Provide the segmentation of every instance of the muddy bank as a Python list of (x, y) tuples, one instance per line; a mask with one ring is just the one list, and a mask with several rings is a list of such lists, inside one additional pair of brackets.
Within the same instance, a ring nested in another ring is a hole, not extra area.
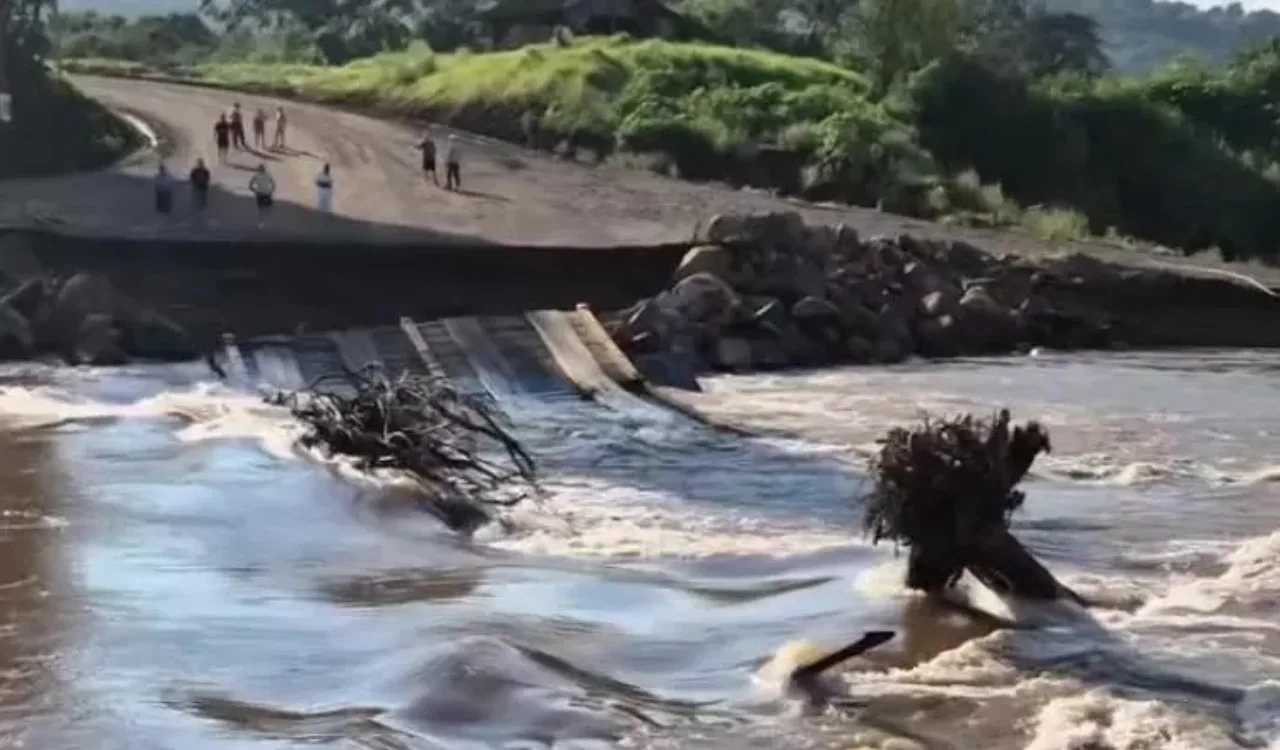
[(14, 283), (36, 276), (66, 278), (82, 273), (104, 278), (117, 293), (181, 326), (199, 346), (213, 342), (223, 331), (250, 336), (392, 324), (405, 315), (422, 319), (458, 315), (501, 315), (539, 308), (571, 308), (580, 301), (601, 309), (617, 309), (662, 289), (688, 245), (598, 249), (526, 248), (482, 245), (364, 244), (344, 240), (327, 242), (264, 236), (234, 240), (198, 240), (94, 238), (48, 231), (18, 230), (0, 233), (0, 276)]
[(1280, 301), (1273, 292), (1241, 279), (1194, 277), (1167, 270), (1115, 265), (1078, 253), (1036, 259), (992, 254), (963, 241), (929, 239), (907, 235), (864, 238), (851, 226), (806, 225), (800, 214), (782, 213), (714, 217), (702, 231), (699, 241), (673, 269), (672, 284), (664, 291), (614, 315), (607, 324), (616, 341), (654, 380), (691, 385), (690, 374), (705, 369), (740, 371), (853, 363), (894, 363), (915, 355), (934, 358), (1027, 351), (1034, 347), (1073, 349), (1181, 347), (1280, 347)]

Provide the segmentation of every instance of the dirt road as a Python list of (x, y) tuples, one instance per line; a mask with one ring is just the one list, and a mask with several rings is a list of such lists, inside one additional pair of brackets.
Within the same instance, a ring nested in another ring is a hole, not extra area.
[[(597, 246), (687, 241), (697, 223), (717, 213), (787, 208), (801, 211), (809, 220), (850, 224), (866, 235), (908, 233), (966, 239), (997, 253), (1037, 255), (1062, 249), (1016, 233), (958, 229), (864, 209), (817, 206), (711, 184), (696, 184), (611, 167), (582, 165), (461, 133), (464, 191), (450, 194), (424, 179), (414, 145), (421, 132), (403, 125), (320, 107), (190, 86), (80, 76), (74, 81), (90, 94), (153, 125), (163, 145), (102, 173), (16, 182), (0, 182), (0, 222), (23, 221), (35, 213), (95, 233), (193, 236), (203, 233), (258, 231), (247, 185), (252, 167), (264, 162), (278, 180), (277, 208), (265, 231), (331, 236), (344, 231), (358, 231), (361, 239), (395, 238), (469, 240), (526, 245)], [(284, 106), (289, 120), (288, 149), (282, 152), (233, 152), (230, 165), (217, 165), (213, 158), (212, 123), (237, 100), (247, 113)], [(210, 162), (218, 188), (206, 226), (190, 221), (184, 193), (176, 215), (163, 222), (153, 213), (150, 178), (160, 157), (177, 173), (184, 176), (197, 155)], [(1198, 259), (1153, 258), (1149, 253), (1104, 245), (1074, 246), (1094, 255), (1137, 265), (1176, 263), (1196, 268), (1241, 270), (1271, 286), (1280, 285), (1280, 271)], [(316, 213), (314, 179), (325, 160), (333, 165), (336, 217)], [(449, 131), (437, 127), (435, 134), (442, 140)]]

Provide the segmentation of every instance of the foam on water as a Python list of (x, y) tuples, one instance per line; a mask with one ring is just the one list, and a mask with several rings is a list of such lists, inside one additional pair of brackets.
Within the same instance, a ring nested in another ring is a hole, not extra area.
[(174, 434), (181, 440), (191, 442), (230, 439), (250, 439), (258, 441), (272, 454), (283, 457), (292, 455), (292, 446), (301, 428), (283, 408), (267, 405), (259, 396), (229, 389), (220, 384), (205, 382), (173, 390), (166, 390), (129, 402), (114, 402), (91, 399), (66, 388), (54, 385), (0, 387), (0, 421), (15, 429), (29, 429), (105, 419), (173, 419), (179, 422)]
[(1265, 536), (1247, 540), (1221, 558), (1224, 569), (1219, 575), (1207, 578), (1195, 577), (1176, 582), (1163, 596), (1151, 601), (1136, 613), (1136, 617), (1173, 612), (1192, 612), (1200, 614), (1230, 613), (1234, 610), (1280, 612), (1280, 530)]
[[(884, 393), (849, 394), (849, 381), (834, 374), (815, 379), (827, 390), (808, 393), (782, 380), (711, 380), (709, 398), (730, 415), (775, 411), (780, 427), (820, 426), (804, 439), (747, 441), (718, 439), (691, 422), (651, 421), (574, 402), (551, 404), (511, 397), (503, 404), (544, 465), (547, 497), (512, 510), (505, 530), (489, 529), (483, 540), (508, 551), (570, 557), (655, 559), (719, 556), (794, 556), (859, 544), (851, 516), (824, 515), (823, 508), (842, 509), (874, 435), (884, 431), (886, 412), (908, 413), (903, 398), (886, 407)], [(1280, 531), (1242, 541), (1171, 540), (1154, 549), (1126, 549), (1118, 559), (1132, 570), (1067, 571), (1065, 581), (1102, 605), (1092, 623), (1052, 611), (1016, 611), (979, 588), (972, 591), (977, 606), (1025, 623), (1034, 617), (1041, 630), (998, 631), (969, 641), (914, 666), (885, 669), (854, 668), (844, 678), (852, 695), (1015, 701), (1021, 711), (1027, 750), (1078, 750), (1086, 746), (1119, 750), (1214, 750), (1240, 747), (1236, 735), (1264, 747), (1280, 748), (1280, 682), (1264, 680), (1237, 686), (1240, 699), (1225, 709), (1231, 719), (1136, 688), (1118, 692), (1097, 686), (1099, 682), (1125, 683), (1122, 654), (1152, 649), (1151, 628), (1191, 632), (1274, 634), (1280, 627)], [(164, 390), (123, 404), (79, 396), (76, 384), (0, 387), (0, 419), (19, 429), (115, 418), (173, 420), (175, 436), (184, 441), (256, 440), (275, 456), (299, 458), (294, 443), (301, 427), (282, 409), (263, 404), (259, 397), (205, 383)], [(1138, 488), (1175, 480), (1200, 486), (1261, 485), (1275, 480), (1275, 467), (1255, 469), (1194, 457), (1123, 454), (1118, 444), (1103, 444), (1090, 452), (1056, 454), (1046, 461), (1039, 479), (1051, 483)], [(884, 550), (880, 563), (861, 571), (851, 583), (855, 593), (871, 600), (903, 599), (903, 562)], [(782, 649), (757, 678), (776, 687), (776, 675), (813, 654), (814, 645)], [(357, 482), (395, 483), (393, 475), (371, 477), (352, 471), (347, 463), (311, 454)], [(926, 391), (913, 405), (968, 408), (966, 399)], [(841, 433), (826, 432), (835, 414)]]

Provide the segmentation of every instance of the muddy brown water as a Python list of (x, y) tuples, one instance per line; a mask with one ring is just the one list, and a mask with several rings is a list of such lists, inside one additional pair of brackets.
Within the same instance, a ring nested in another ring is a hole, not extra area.
[[(84, 748), (724, 748), (1196, 748), (1275, 747), (1280, 735), (1280, 467), (1280, 354), (1222, 350), (1188, 354), (1029, 357), (709, 380), (698, 402), (708, 412), (792, 435), (751, 440), (718, 436), (677, 421), (604, 413), (584, 405), (508, 403), (547, 474), (551, 496), (511, 515), (512, 530), (459, 540), (420, 511), (392, 478), (368, 479), (290, 448), (297, 426), (250, 395), (224, 389), (198, 364), (85, 371), (28, 366), (3, 371), (0, 407), (0, 746), (64, 750)], [(1102, 603), (1091, 617), (1055, 609), (1012, 612), (1026, 628), (1003, 632), (924, 606), (899, 590), (900, 561), (854, 534), (863, 456), (886, 428), (928, 410), (985, 410), (999, 403), (1050, 425), (1056, 450), (1038, 469), (1016, 531), (1065, 580)], [(895, 628), (898, 639), (840, 673), (841, 688), (856, 700), (814, 714), (776, 689), (768, 664), (781, 645), (803, 639), (831, 649), (869, 628)]]

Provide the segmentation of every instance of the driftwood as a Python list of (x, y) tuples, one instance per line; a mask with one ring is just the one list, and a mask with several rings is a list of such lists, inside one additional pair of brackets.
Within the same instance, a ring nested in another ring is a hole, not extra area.
[(894, 428), (882, 442), (882, 449), (872, 464), (875, 486), (866, 499), (865, 525), (875, 544), (887, 539), (910, 549), (907, 587), (935, 594), (955, 585), (966, 569), (994, 591), (1030, 599), (1055, 599), (1063, 596), (1083, 601), (1059, 583), (1008, 531), (1012, 516), (1022, 505), (1026, 496), (1016, 488), (1040, 453), (1052, 450), (1047, 431), (1035, 421), (1011, 429), (1009, 410), (1001, 410), (991, 422), (968, 415), (952, 419), (927, 419), (914, 428)]
[[(538, 492), (536, 463), (515, 437), (502, 426), (487, 400), (457, 391), (446, 380), (408, 374), (391, 379), (376, 367), (357, 373), (348, 372), (318, 378), (301, 391), (273, 396), (269, 401), (286, 407), (309, 428), (299, 441), (304, 447), (321, 449), (332, 455), (352, 456), (361, 470), (392, 469), (406, 473), (421, 486), (430, 509), (455, 529), (472, 530), (491, 519), (490, 508), (512, 506)], [(354, 387), (353, 394), (342, 388), (324, 388), (326, 383)]]

